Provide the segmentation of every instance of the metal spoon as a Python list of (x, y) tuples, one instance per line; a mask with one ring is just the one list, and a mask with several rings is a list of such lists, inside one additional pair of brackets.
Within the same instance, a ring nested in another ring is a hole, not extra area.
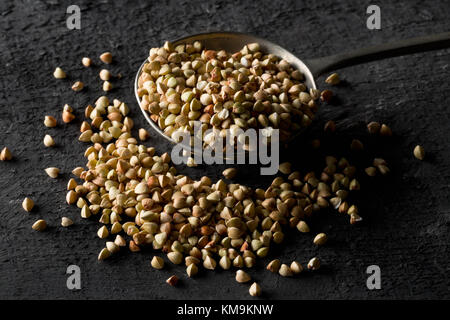
[[(186, 37), (173, 41), (174, 45), (199, 41), (207, 48), (213, 50), (224, 50), (228, 52), (237, 52), (245, 45), (249, 43), (258, 42), (263, 52), (268, 53), (272, 53), (285, 60), (304, 74), (306, 87), (316, 89), (315, 78), (328, 71), (386, 58), (439, 49), (450, 47), (450, 32), (441, 33), (433, 35), (402, 40), (395, 42), (367, 47), (349, 52), (330, 56), (312, 59), (308, 59), (303, 61), (287, 50), (269, 41), (249, 34), (229, 32), (217, 32), (213, 33), (205, 33)], [(151, 120), (147, 112), (141, 108), (145, 117), (153, 129), (170, 142), (175, 143), (172, 138), (164, 134), (155, 122)], [(147, 61), (144, 61), (137, 73), (135, 81), (135, 94), (138, 102), (140, 105), (140, 99), (138, 95), (138, 80), (144, 65)]]

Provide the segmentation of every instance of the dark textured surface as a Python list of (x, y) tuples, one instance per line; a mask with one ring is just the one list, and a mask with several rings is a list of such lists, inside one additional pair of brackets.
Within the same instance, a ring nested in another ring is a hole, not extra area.
[[(151, 251), (135, 254), (124, 252), (105, 262), (97, 262), (97, 254), (105, 242), (96, 237), (97, 221), (82, 221), (76, 208), (65, 204), (65, 188), (71, 169), (86, 162), (82, 156), (85, 146), (76, 140), (83, 108), (102, 93), (100, 89), (98, 54), (107, 50), (112, 51), (116, 62), (111, 69), (124, 75), (110, 95), (129, 103), (137, 128), (146, 125), (133, 96), (132, 85), (134, 74), (150, 47), (160, 45), (164, 40), (207, 31), (242, 31), (268, 38), (304, 58), (323, 56), (371, 44), (449, 30), (450, 5), (448, 1), (434, 1), (424, 5), (423, 1), (376, 1), (382, 11), (382, 30), (372, 32), (365, 27), (367, 1), (180, 1), (130, 1), (126, 5), (121, 1), (97, 1), (93, 4), (78, 2), (82, 10), (82, 30), (70, 31), (65, 26), (66, 7), (74, 2), (50, 1), (0, 1), (0, 59), (2, 76), (0, 82), (0, 147), (7, 145), (14, 155), (14, 161), (0, 163), (0, 298), (86, 298), (172, 299), (248, 298), (247, 287), (234, 282), (234, 272), (204, 272), (195, 279), (187, 279), (184, 268), (171, 266), (160, 272), (150, 268)], [(312, 298), (365, 299), (390, 298), (449, 298), (449, 237), (450, 215), (449, 184), (450, 169), (449, 126), (449, 78), (450, 49), (391, 59), (345, 69), (340, 72), (345, 81), (336, 89), (338, 97), (333, 104), (323, 106), (313, 127), (290, 152), (293, 162), (304, 171), (323, 166), (317, 163), (318, 155), (306, 155), (308, 138), (319, 136), (325, 120), (334, 119), (338, 127), (336, 137), (324, 137), (331, 150), (347, 149), (352, 137), (359, 137), (366, 145), (367, 153), (351, 160), (365, 167), (374, 155), (386, 158), (394, 173), (388, 178), (376, 178), (373, 183), (363, 177), (359, 201), (364, 223), (356, 227), (349, 225), (346, 217), (333, 212), (321, 214), (312, 221), (313, 232), (326, 231), (330, 237), (329, 245), (319, 249), (311, 245), (313, 234), (302, 235), (292, 232), (283, 247), (277, 248), (272, 256), (278, 255), (286, 262), (296, 259), (303, 263), (316, 254), (323, 260), (323, 269), (291, 280), (274, 276), (261, 267), (249, 272), (262, 286), (265, 298), (307, 299)], [(78, 117), (75, 123), (47, 130), (42, 123), (44, 115), (50, 114), (58, 117), (65, 102), (70, 104)], [(373, 120), (387, 122), (396, 135), (388, 140), (367, 137), (365, 123)], [(66, 267), (71, 264), (80, 265), (82, 273), (82, 290), (72, 292), (66, 288)], [(366, 288), (366, 267), (373, 264), (380, 265), (382, 274), (382, 290), (371, 291)], [(211, 166), (180, 170), (195, 177), (205, 174), (218, 178), (222, 168)], [(30, 225), (39, 218), (45, 218), (51, 227), (44, 233), (33, 232)], [(412, 157), (412, 149), (419, 142), (427, 151), (427, 161), (420, 162)], [(30, 213), (22, 211), (21, 202), (25, 196), (33, 197), (38, 207)], [(56, 81), (51, 75), (57, 64), (69, 73), (69, 79)], [(63, 174), (56, 180), (48, 178), (43, 169), (50, 166), (60, 167)], [(71, 83), (79, 79), (85, 81), (88, 89), (75, 95), (70, 89)], [(248, 171), (238, 181), (255, 186), (263, 183)], [(169, 287), (164, 281), (170, 274), (177, 274), (182, 280), (179, 288)], [(45, 133), (51, 134), (57, 142), (57, 148), (45, 148), (41, 142)], [(70, 230), (59, 227), (61, 216), (71, 216), (76, 223)], [(165, 152), (169, 145), (157, 136), (149, 141), (160, 152)], [(94, 58), (96, 67), (84, 69), (79, 62), (84, 55)], [(323, 88), (323, 77), (317, 81)]]

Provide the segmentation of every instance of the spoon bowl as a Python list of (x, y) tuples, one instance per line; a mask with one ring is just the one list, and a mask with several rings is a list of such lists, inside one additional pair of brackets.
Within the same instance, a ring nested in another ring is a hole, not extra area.
[[(304, 74), (304, 82), (307, 87), (316, 89), (316, 86), (312, 72), (308, 68), (306, 64), (289, 51), (276, 44), (264, 39), (254, 36), (248, 34), (231, 32), (215, 32), (213, 33), (205, 33), (181, 38), (172, 42), (175, 46), (181, 44), (189, 44), (199, 40), (205, 48), (218, 51), (223, 50), (234, 53), (240, 51), (246, 44), (257, 42), (260, 46), (262, 52), (269, 54), (273, 54), (285, 60), (298, 70)], [(147, 112), (141, 107), (140, 109), (151, 126), (157, 133), (172, 143), (176, 143), (172, 138), (164, 134), (157, 124), (152, 120)], [(138, 80), (141, 74), (143, 68), (147, 60), (141, 65), (137, 73), (134, 86), (136, 98), (140, 106), (140, 99), (138, 93)], [(302, 130), (294, 135), (297, 136)]]

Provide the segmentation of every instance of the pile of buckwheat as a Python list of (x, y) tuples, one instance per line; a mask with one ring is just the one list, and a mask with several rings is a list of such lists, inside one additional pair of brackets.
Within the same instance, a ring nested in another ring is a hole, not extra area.
[[(99, 220), (101, 226), (96, 234), (106, 242), (97, 258), (102, 261), (127, 246), (133, 253), (148, 248), (162, 251), (169, 262), (185, 265), (188, 277), (195, 276), (201, 267), (211, 270), (237, 268), (236, 281), (247, 284), (252, 278), (242, 269), (255, 267), (256, 259), (266, 257), (273, 243), (282, 243), (288, 226), (304, 233), (310, 232), (307, 220), (316, 212), (330, 207), (347, 216), (352, 224), (361, 220), (356, 206), (348, 202), (349, 194), (360, 189), (355, 167), (344, 158), (326, 157), (321, 173), (293, 171), (288, 162), (279, 165), (280, 173), (267, 188), (252, 188), (229, 181), (237, 175), (236, 168), (229, 168), (223, 172), (225, 180), (212, 181), (206, 175), (197, 181), (177, 172), (168, 153), (157, 155), (154, 148), (146, 146), (131, 134), (135, 122), (129, 117), (130, 108), (122, 101), (102, 96), (85, 108), (85, 121), (81, 123), (79, 140), (88, 144), (84, 154), (88, 162), (72, 171), (74, 177), (68, 181), (66, 203), (78, 206), (82, 218)], [(199, 42), (174, 47), (167, 41), (164, 47), (153, 49), (139, 79), (139, 94), (142, 106), (166, 134), (173, 137), (177, 129), (190, 130), (190, 121), (199, 119), (206, 126), (222, 130), (232, 127), (279, 128), (286, 138), (299, 129), (310, 124), (317, 107), (315, 101), (321, 94), (315, 90), (306, 91), (302, 74), (272, 54), (262, 54), (257, 43), (249, 44), (239, 52), (231, 54), (221, 51), (204, 50)], [(292, 276), (303, 271), (303, 266), (295, 260), (286, 265), (276, 258), (267, 265), (267, 269), (282, 276)], [(383, 159), (375, 158), (372, 165), (364, 170), (370, 176), (389, 173), (389, 168)], [(376, 134), (387, 134), (390, 127), (373, 122), (368, 125), (369, 132)], [(69, 105), (65, 105), (62, 112), (62, 120), (68, 124), (75, 118)], [(156, 269), (164, 268), (165, 259), (155, 255), (149, 264)], [(318, 270), (321, 261), (314, 256), (305, 266), (310, 270)], [(324, 245), (327, 241), (326, 233), (318, 233), (313, 240), (315, 245)], [(48, 224), (42, 219), (33, 223), (33, 230), (44, 231)], [(261, 288), (255, 281), (248, 291), (253, 296), (261, 295)], [(51, 178), (59, 178), (59, 168), (53, 167), (44, 169)], [(46, 127), (56, 127), (57, 119), (51, 116), (46, 116), (44, 122)], [(27, 197), (22, 205), (27, 212), (34, 208), (34, 201)], [(46, 147), (55, 146), (55, 140), (47, 134), (43, 139)], [(113, 76), (104, 68), (100, 73), (101, 80), (106, 82)], [(151, 135), (142, 127), (139, 131), (139, 140), (144, 141)], [(54, 78), (65, 79), (66, 73), (60, 68), (56, 68)], [(9, 160), (13, 157), (6, 147), (1, 154), (1, 160)], [(61, 225), (66, 228), (73, 224), (73, 219), (62, 217)], [(111, 64), (112, 54), (105, 53), (100, 56), (104, 63)], [(361, 149), (364, 145), (358, 140), (353, 140), (351, 149)], [(423, 159), (423, 148), (418, 146), (414, 152), (415, 156)], [(328, 77), (327, 82), (337, 84), (339, 79), (337, 74)], [(83, 89), (83, 83), (77, 81), (72, 88), (76, 92)], [(166, 281), (171, 285), (176, 285), (178, 278), (174, 275)], [(85, 67), (91, 67), (91, 59), (84, 57), (82, 62)], [(327, 123), (325, 130), (334, 130), (334, 123)]]

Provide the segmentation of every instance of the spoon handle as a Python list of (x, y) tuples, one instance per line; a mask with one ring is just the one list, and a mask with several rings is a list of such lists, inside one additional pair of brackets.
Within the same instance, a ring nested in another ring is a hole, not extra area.
[(308, 60), (307, 59), (306, 64), (316, 78), (325, 72), (337, 69), (386, 58), (427, 51), (446, 48), (450, 48), (450, 32), (443, 33), (426, 36), (407, 39), (394, 42), (371, 46), (351, 51), (347, 53), (339, 54)]

